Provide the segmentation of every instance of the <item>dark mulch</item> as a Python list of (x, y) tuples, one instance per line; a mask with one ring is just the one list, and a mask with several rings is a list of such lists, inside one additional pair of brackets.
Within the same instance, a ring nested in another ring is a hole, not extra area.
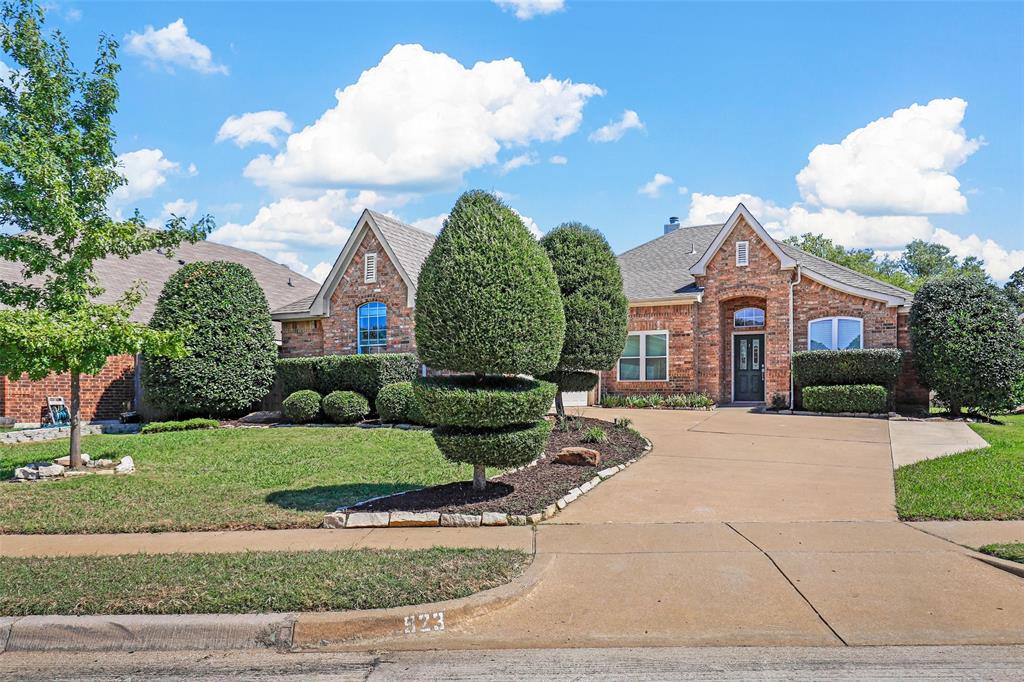
[[(492, 478), (483, 492), (474, 492), (469, 481), (436, 486), (354, 505), (348, 509), (362, 511), (436, 511), (446, 513), (478, 514), (484, 512), (499, 512), (517, 515), (529, 515), (539, 512), (563, 496), (571, 489), (593, 478), (598, 470), (624, 463), (629, 459), (641, 456), (646, 443), (635, 430), (616, 428), (607, 421), (579, 417), (574, 430), (553, 432), (543, 458), (534, 466)], [(597, 450), (603, 455), (599, 467), (563, 465), (552, 462), (561, 447), (580, 446)], [(579, 440), (586, 431), (597, 426), (608, 434), (608, 441), (599, 444), (583, 443)]]

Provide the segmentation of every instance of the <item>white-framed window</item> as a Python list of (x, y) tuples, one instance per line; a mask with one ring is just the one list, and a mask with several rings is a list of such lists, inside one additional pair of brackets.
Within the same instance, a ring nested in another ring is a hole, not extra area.
[(736, 241), (736, 266), (747, 266), (749, 263), (749, 241)]
[(384, 303), (376, 302), (369, 302), (360, 306), (357, 311), (357, 352), (361, 354), (385, 352), (387, 344), (387, 310)]
[(763, 327), (765, 323), (765, 312), (762, 308), (748, 307), (734, 312), (734, 328), (750, 328)]
[(364, 256), (364, 282), (369, 283), (377, 282), (377, 253), (366, 253)]
[(859, 318), (838, 316), (811, 320), (808, 325), (808, 350), (829, 350), (858, 349), (863, 348), (863, 320)]
[(668, 331), (650, 331), (648, 332), (633, 332), (628, 335), (623, 353), (619, 360), (617, 377), (619, 381), (668, 381)]

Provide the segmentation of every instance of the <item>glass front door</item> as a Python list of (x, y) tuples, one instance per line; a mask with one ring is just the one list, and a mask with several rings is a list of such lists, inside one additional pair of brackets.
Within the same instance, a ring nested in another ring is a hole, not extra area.
[(734, 400), (739, 402), (756, 401), (764, 401), (765, 366), (764, 361), (764, 334), (734, 335), (733, 347), (734, 361), (733, 373), (734, 385)]

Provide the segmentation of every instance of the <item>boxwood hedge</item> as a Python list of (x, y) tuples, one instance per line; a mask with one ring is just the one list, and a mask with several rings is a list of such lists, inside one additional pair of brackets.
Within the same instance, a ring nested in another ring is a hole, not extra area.
[(795, 383), (800, 387), (873, 384), (891, 389), (895, 386), (901, 370), (902, 352), (897, 349), (852, 349), (848, 350), (819, 350), (794, 352), (792, 361)]
[(335, 423), (352, 423), (360, 421), (366, 418), (370, 411), (369, 403), (365, 397), (353, 391), (334, 391), (323, 398), (321, 408), (326, 416)]
[(806, 410), (818, 412), (838, 413), (842, 412), (865, 413), (881, 413), (887, 411), (887, 391), (883, 386), (875, 385), (837, 385), (833, 386), (810, 386), (803, 389), (803, 405)]
[(529, 424), (544, 416), (551, 407), (557, 388), (553, 383), (525, 378), (488, 376), (481, 378), (474, 376), (461, 375), (419, 378), (413, 383), (416, 399), (425, 417), (432, 423), (440, 425), (480, 428), (499, 428), (517, 424)]
[(429, 425), (430, 423), (422, 412), (415, 396), (412, 382), (400, 382), (383, 387), (378, 394), (375, 405), (376, 411), (382, 422), (387, 423), (407, 423), (423, 425)]
[(524, 465), (534, 459), (543, 451), (551, 432), (552, 424), (544, 419), (530, 424), (513, 426), (500, 429), (470, 429), (458, 427), (446, 426), (434, 428), (434, 439), (439, 449), (446, 458), (454, 462), (471, 462), (475, 465), (506, 468)]
[(290, 394), (282, 403), (282, 415), (294, 423), (308, 423), (316, 421), (321, 415), (321, 395), (314, 390), (300, 390)]
[(277, 361), (277, 378), (282, 394), (287, 395), (299, 390), (308, 389), (324, 394), (340, 390), (354, 391), (366, 397), (371, 403), (375, 402), (380, 389), (387, 385), (411, 380), (417, 375), (420, 363), (415, 354), (405, 353), (382, 353), (358, 355), (332, 355), (313, 357), (281, 359)]

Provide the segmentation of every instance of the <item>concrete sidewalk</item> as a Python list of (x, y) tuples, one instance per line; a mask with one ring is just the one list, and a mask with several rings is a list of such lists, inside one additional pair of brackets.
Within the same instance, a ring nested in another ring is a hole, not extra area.
[(990, 445), (979, 435), (972, 430), (967, 423), (958, 421), (930, 420), (926, 421), (887, 421), (892, 449), (892, 459), (894, 468), (965, 451), (985, 448)]

